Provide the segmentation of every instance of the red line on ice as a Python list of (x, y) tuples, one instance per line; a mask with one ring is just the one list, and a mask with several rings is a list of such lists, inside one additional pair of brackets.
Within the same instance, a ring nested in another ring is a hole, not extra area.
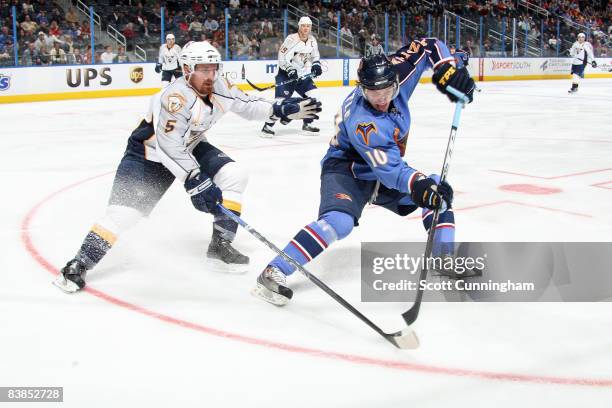
[(539, 179), (550, 180), (573, 177), (578, 176), (589, 174), (604, 172), (611, 171), (612, 168), (605, 168), (603, 169), (598, 169), (581, 172), (568, 174), (563, 175), (551, 176), (546, 177), (546, 176), (533, 175), (508, 171), (502, 170), (497, 170), (493, 169), (489, 171), (505, 174), (515, 175), (520, 176)]
[[(612, 379), (571, 378), (485, 371), (442, 367), (407, 362), (373, 358), (359, 355), (316, 349), (247, 336), (202, 325), (166, 315), (120, 299), (89, 286), (84, 291), (109, 303), (161, 321), (210, 335), (243, 343), (289, 352), (365, 365), (432, 374), (439, 374), (457, 377), (467, 377), (490, 380), (561, 385), (608, 387), (612, 387)], [(21, 240), (26, 250), (32, 258), (46, 270), (55, 276), (58, 272), (58, 268), (52, 264), (45, 258), (34, 244), (30, 232), (30, 227), (39, 210), (47, 203), (62, 193), (93, 180), (111, 174), (105, 173), (70, 184), (48, 195), (32, 207), (24, 217), (21, 224)]]

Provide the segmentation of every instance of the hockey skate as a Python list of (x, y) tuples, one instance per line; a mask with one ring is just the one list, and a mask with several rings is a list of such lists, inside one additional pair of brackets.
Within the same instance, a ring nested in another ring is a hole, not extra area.
[(572, 87), (569, 91), (568, 89), (568, 94), (570, 94), (577, 93), (578, 89), (578, 85), (576, 84), (572, 84)]
[(268, 302), (278, 306), (283, 306), (289, 302), (293, 294), (292, 290), (286, 286), (286, 276), (281, 270), (273, 266), (268, 266), (259, 276), (257, 279), (257, 286), (253, 289), (252, 294)]
[(219, 272), (233, 274), (242, 274), (248, 272), (249, 261), (249, 257), (242, 254), (232, 246), (231, 241), (221, 238), (218, 234), (213, 234), (213, 238), (208, 248), (207, 252), (208, 264), (215, 270)]
[(67, 263), (65, 267), (61, 269), (60, 273), (53, 283), (57, 287), (67, 293), (74, 293), (84, 288), (86, 283), (84, 279), (86, 275), (87, 269), (83, 263), (76, 259), (73, 259)]
[(315, 135), (319, 133), (320, 129), (311, 125), (311, 123), (304, 123), (302, 127), (302, 131), (310, 135)]
[(270, 138), (274, 137), (275, 133), (271, 126), (267, 123), (266, 122), (261, 130), (261, 132), (260, 137), (265, 138)]

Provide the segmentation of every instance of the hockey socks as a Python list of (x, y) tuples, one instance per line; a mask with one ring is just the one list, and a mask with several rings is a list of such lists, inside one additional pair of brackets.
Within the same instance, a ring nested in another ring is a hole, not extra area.
[(117, 237), (114, 233), (98, 224), (95, 224), (85, 238), (80, 248), (75, 257), (76, 259), (84, 264), (88, 270), (93, 268), (102, 259), (115, 243), (117, 239)]
[[(323, 218), (307, 225), (301, 229), (283, 250), (284, 252), (301, 265), (303, 265), (309, 262), (320, 254), (331, 244), (337, 239), (337, 234), (333, 227), (327, 223)], [(278, 255), (269, 265), (277, 267), (286, 275), (292, 274), (296, 268)]]

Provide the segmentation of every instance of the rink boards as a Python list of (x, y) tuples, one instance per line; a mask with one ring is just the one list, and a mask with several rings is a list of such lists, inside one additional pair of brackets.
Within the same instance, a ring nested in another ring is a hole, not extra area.
[[(106, 64), (74, 66), (0, 68), (0, 103), (28, 102), (69, 99), (99, 98), (123, 96), (149, 95), (159, 91), (161, 83), (160, 74), (154, 73), (155, 63), (131, 63), (129, 64)], [(571, 58), (471, 58), (469, 68), (470, 72), (474, 78), (480, 81), (524, 80), (537, 79), (559, 79), (570, 78)], [(223, 63), (224, 76), (244, 90), (252, 90), (245, 79), (260, 86), (272, 85), (278, 68), (276, 60), (262, 60), (260, 61), (229, 61)], [(354, 85), (357, 77), (357, 70), (359, 59), (327, 59), (322, 61), (324, 74), (315, 81), (318, 87)], [(597, 58), (598, 68), (586, 67), (586, 78), (612, 78), (612, 58)], [(429, 82), (433, 71), (429, 70), (422, 75), (421, 82)]]

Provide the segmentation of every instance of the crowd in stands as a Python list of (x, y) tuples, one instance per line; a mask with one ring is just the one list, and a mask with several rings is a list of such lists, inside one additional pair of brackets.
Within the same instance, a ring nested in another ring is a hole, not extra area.
[[(565, 51), (574, 41), (580, 26), (588, 27), (588, 33), (598, 55), (605, 56), (611, 46), (612, 30), (612, 2), (579, 0), (530, 0), (537, 8), (528, 9), (518, 0), (431, 0), (427, 1), (393, 0), (307, 0), (298, 2), (281, 0), (178, 0), (161, 2), (157, 0), (126, 1), (110, 0), (93, 0), (88, 2), (100, 17), (104, 31), (110, 26), (125, 36), (127, 47), (107, 46), (96, 43), (93, 59), (97, 62), (129, 62), (128, 53), (139, 47), (146, 50), (149, 60), (154, 60), (160, 45), (160, 31), (174, 34), (180, 46), (191, 40), (207, 40), (224, 52), (226, 41), (226, 8), (228, 9), (227, 28), (228, 53), (231, 59), (249, 59), (274, 58), (283, 39), (283, 12), (288, 2), (316, 19), (316, 34), (320, 43), (329, 42), (335, 57), (335, 38), (340, 17), (340, 38), (352, 45), (357, 53), (379, 52), (384, 35), (384, 12), (390, 16), (389, 36), (401, 43), (426, 35), (433, 25), (433, 35), (441, 36), (439, 21), (445, 9), (477, 23), (482, 19), (486, 30), (493, 28), (499, 31), (503, 20), (506, 28), (513, 17), (517, 22), (517, 30), (532, 43), (544, 45), (544, 55), (556, 55), (557, 50)], [(91, 32), (87, 15), (70, 6), (65, 10), (52, 0), (0, 0), (0, 65), (12, 65), (14, 60), (11, 6), (15, 6), (17, 13), (17, 33), (20, 65), (80, 64), (92, 62)], [(460, 45), (473, 55), (486, 55), (499, 49), (499, 45), (485, 35), (481, 50), (475, 33), (466, 32), (462, 37)], [(561, 41), (558, 45), (557, 26), (559, 22)], [(403, 16), (405, 23), (400, 29), (399, 16)], [(162, 5), (164, 12), (163, 20), (161, 15)], [(289, 27), (289, 33), (296, 28)]]

